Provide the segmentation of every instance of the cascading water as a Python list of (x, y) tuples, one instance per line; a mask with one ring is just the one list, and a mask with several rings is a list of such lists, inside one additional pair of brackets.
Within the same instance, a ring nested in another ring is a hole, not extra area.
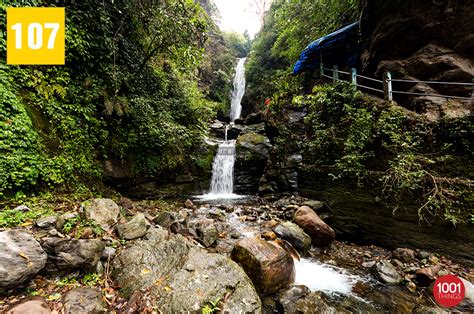
[[(204, 199), (228, 199), (237, 198), (241, 197), (233, 193), (233, 177), (236, 149), (235, 147), (236, 141), (227, 139), (229, 125), (226, 125), (224, 131), (225, 135), (225, 139), (223, 143), (219, 145), (218, 150), (213, 163), (212, 176), (210, 189), (210, 193), (200, 198)], [(231, 120), (230, 127), (234, 124), (234, 121), (240, 117), (242, 108), (241, 103), (245, 90), (245, 67), (244, 67), (246, 58), (243, 58), (238, 61), (236, 68), (236, 72), (234, 80), (234, 89), (232, 95), (231, 103), (230, 120)]]
[(245, 92), (245, 64), (246, 58), (240, 58), (236, 67), (236, 72), (233, 85), (234, 87), (232, 95), (231, 103), (230, 120), (234, 121), (240, 117), (242, 108), (241, 105), (241, 101)]

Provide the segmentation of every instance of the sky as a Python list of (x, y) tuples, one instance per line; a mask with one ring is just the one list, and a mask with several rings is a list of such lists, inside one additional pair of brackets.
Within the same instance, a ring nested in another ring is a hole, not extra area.
[(260, 20), (255, 8), (252, 4), (254, 0), (213, 0), (219, 10), (221, 15), (221, 19), (219, 25), (222, 31), (234, 31), (239, 33), (243, 33), (247, 30), (251, 38), (261, 29)]

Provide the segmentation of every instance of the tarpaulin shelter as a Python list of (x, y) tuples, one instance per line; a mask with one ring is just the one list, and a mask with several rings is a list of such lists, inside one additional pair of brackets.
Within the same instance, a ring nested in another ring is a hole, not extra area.
[(329, 65), (335, 65), (352, 67), (356, 65), (358, 52), (359, 32), (359, 22), (355, 22), (332, 33), (318, 39), (310, 44), (304, 49), (294, 67), (293, 72), (295, 75), (300, 73), (318, 68), (322, 59), (324, 64)]

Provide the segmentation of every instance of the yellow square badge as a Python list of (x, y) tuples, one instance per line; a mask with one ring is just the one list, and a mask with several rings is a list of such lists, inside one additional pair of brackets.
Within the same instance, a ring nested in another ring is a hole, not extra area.
[(27, 7), (22, 8), (7, 8), (7, 64), (26, 65), (61, 65), (65, 64), (65, 8)]

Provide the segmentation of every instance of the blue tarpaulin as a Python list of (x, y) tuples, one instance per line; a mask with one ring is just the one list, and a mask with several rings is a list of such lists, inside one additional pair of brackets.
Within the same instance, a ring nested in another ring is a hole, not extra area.
[(298, 74), (309, 70), (313, 70), (319, 67), (322, 58), (324, 64), (328, 64), (344, 66), (354, 66), (357, 59), (357, 44), (359, 40), (359, 22), (355, 22), (332, 33), (318, 39), (307, 46), (301, 54), (299, 59), (296, 63), (293, 70), (293, 74)]

